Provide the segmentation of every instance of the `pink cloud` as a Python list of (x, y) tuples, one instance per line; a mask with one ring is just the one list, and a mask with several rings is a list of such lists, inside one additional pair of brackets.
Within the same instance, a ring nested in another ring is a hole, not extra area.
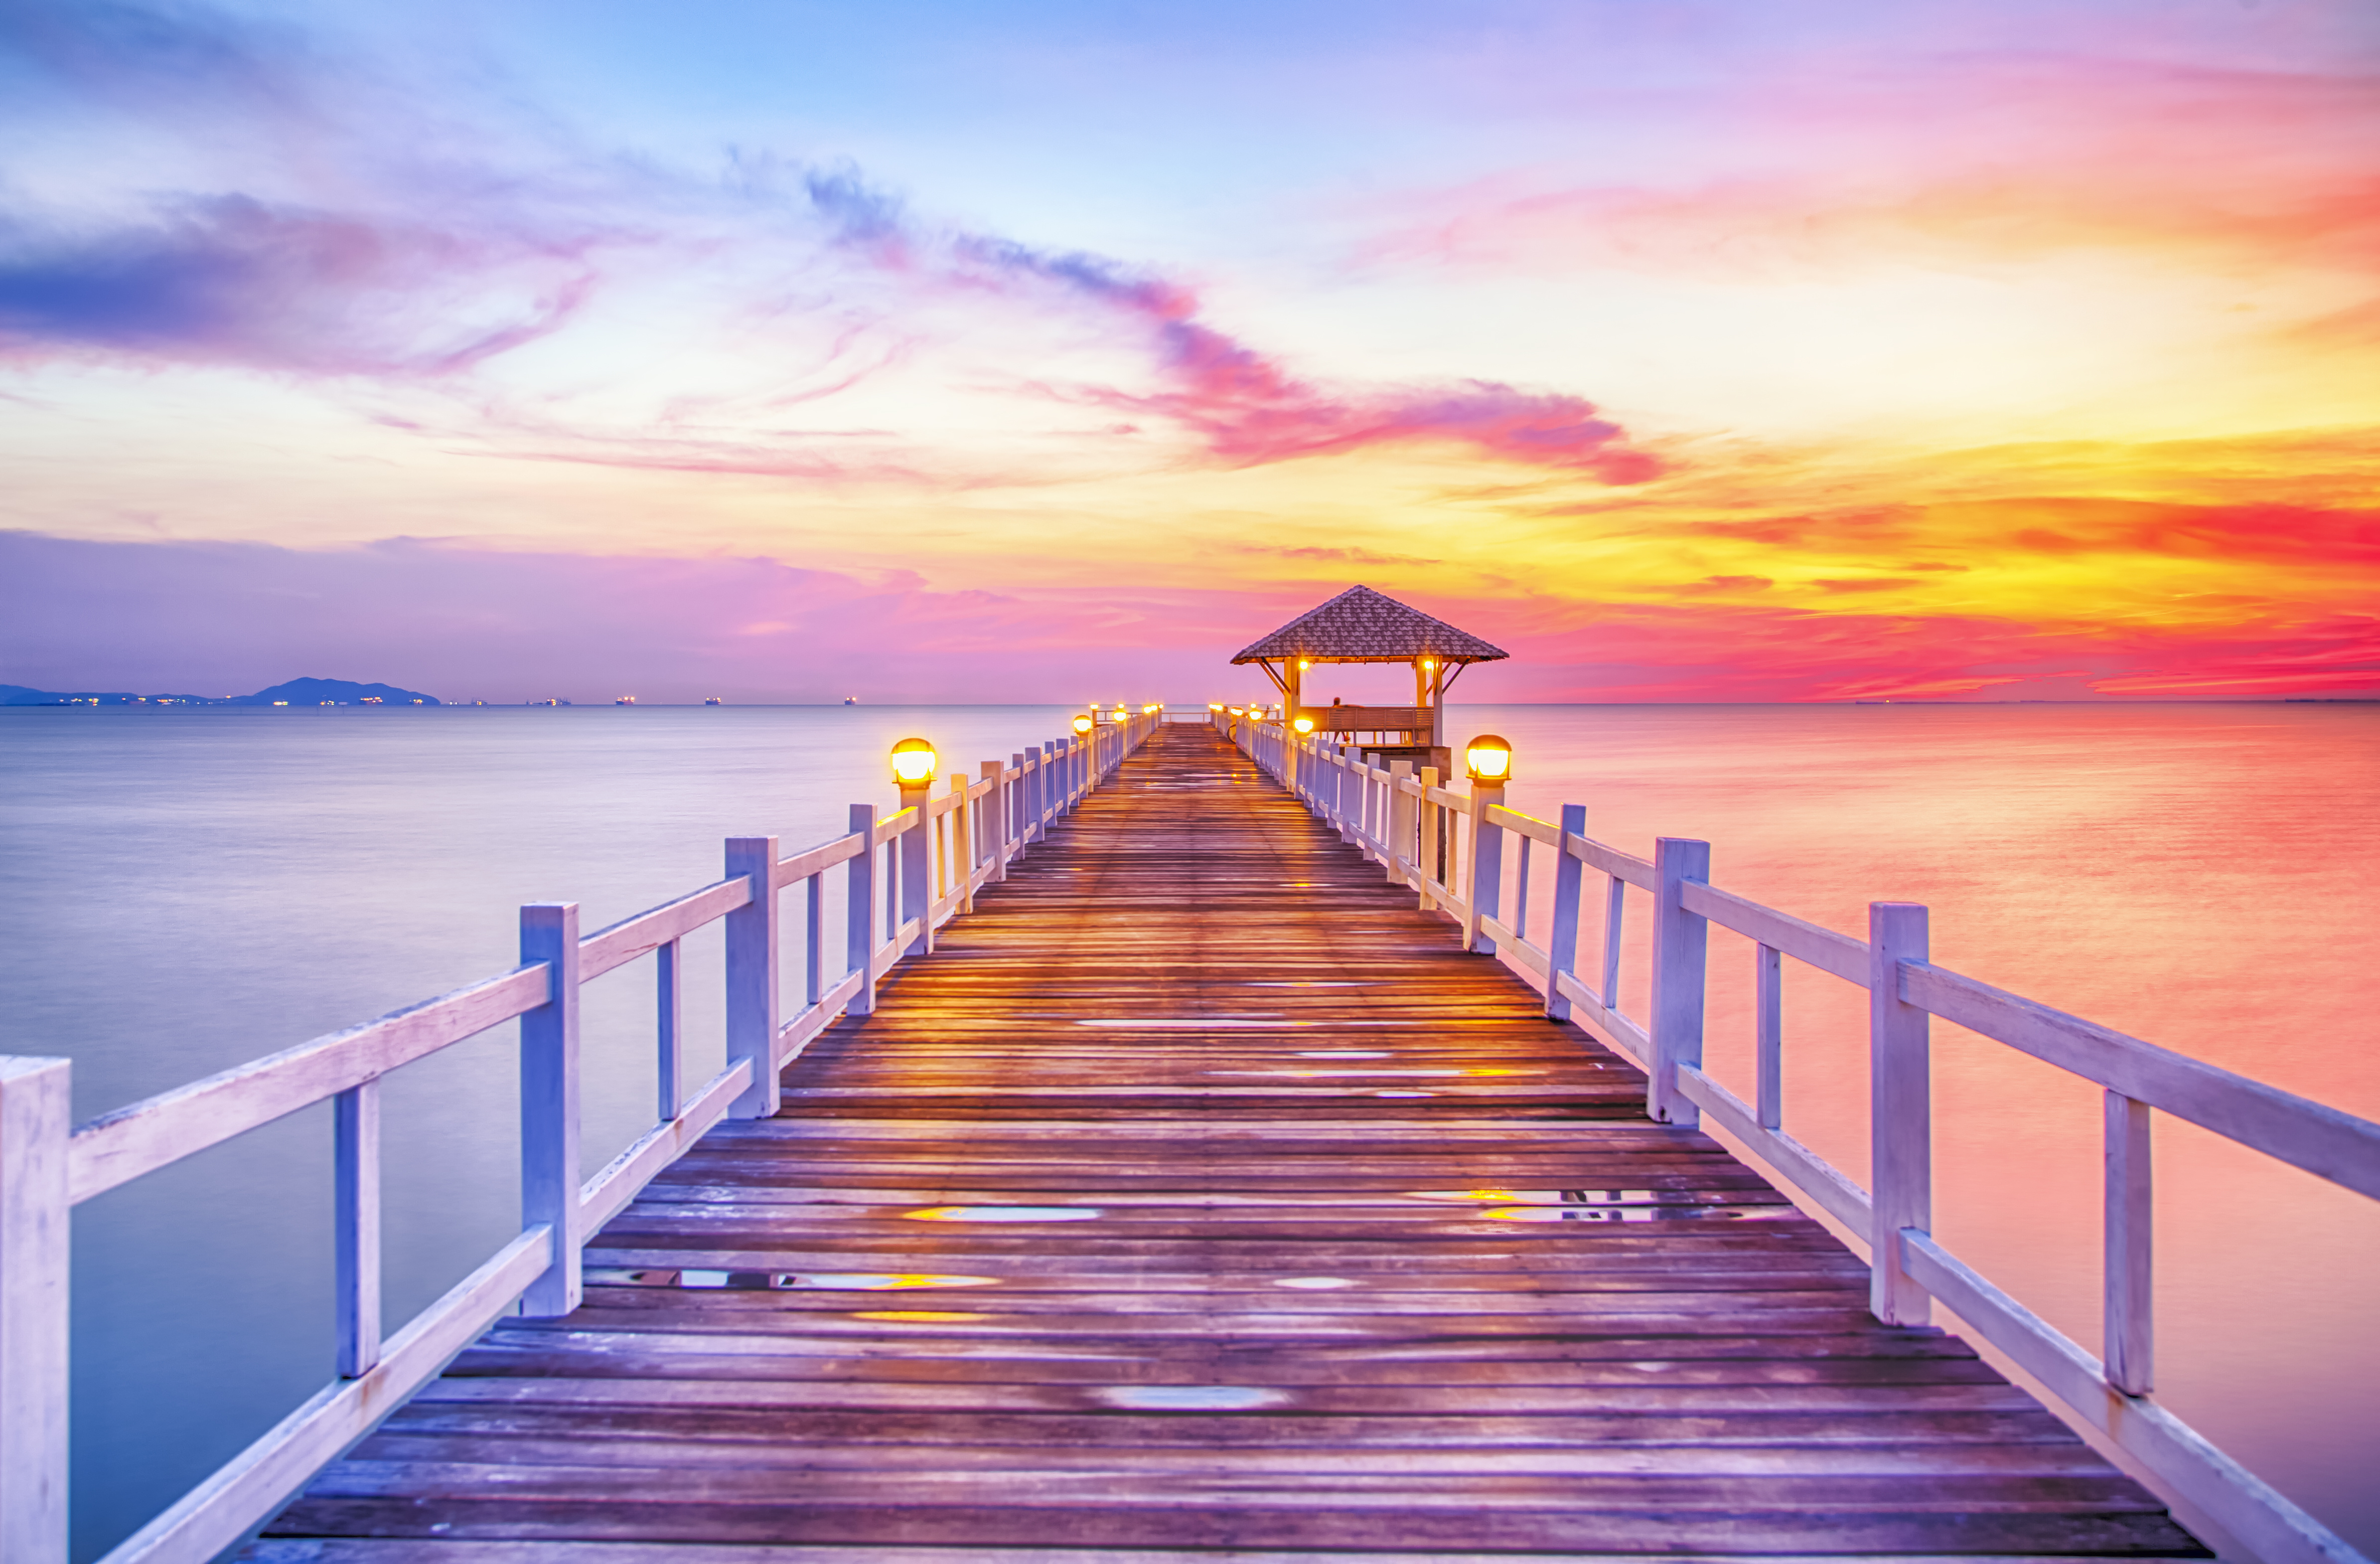
[[(1660, 476), (1659, 459), (1627, 444), (1621, 427), (1598, 416), (1595, 404), (1566, 393), (1528, 393), (1500, 382), (1475, 380), (1429, 386), (1331, 388), (1296, 376), (1278, 361), (1198, 318), (1199, 301), (1188, 287), (1131, 273), (1113, 261), (1085, 254), (1047, 252), (1006, 241), (962, 235), (953, 247), (962, 264), (995, 280), (1037, 283), (1097, 305), (1140, 328), (1155, 349), (1160, 389), (1148, 393), (1097, 386), (1064, 394), (1142, 414), (1159, 414), (1196, 433), (1214, 455), (1237, 466), (1253, 466), (1378, 446), (1453, 444), (1519, 464), (1588, 473), (1609, 484), (1634, 484)], [(880, 242), (880, 212), (868, 208), (870, 242)]]

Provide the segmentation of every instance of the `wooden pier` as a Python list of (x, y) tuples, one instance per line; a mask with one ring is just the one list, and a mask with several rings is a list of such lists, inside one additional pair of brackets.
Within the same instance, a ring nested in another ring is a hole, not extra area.
[[(1862, 939), (1710, 884), (1708, 843), (1665, 837), (1643, 858), (1587, 835), (1583, 803), (1539, 820), (1503, 805), (1511, 746), (1476, 735), (1455, 786), (1443, 699), (1452, 674), (1501, 650), (1379, 594), (1354, 588), (1246, 649), (1282, 698), (1176, 716), (1154, 705), (1081, 712), (1064, 735), (938, 782), (930, 743), (892, 746), (897, 810), (854, 803), (847, 832), (787, 853), (774, 837), (728, 837), (721, 879), (588, 934), (573, 903), (522, 906), (519, 965), (74, 1125), (68, 1059), (0, 1056), (0, 1562), (68, 1564), (69, 1407), (73, 1208), (298, 1111), (329, 1104), (336, 1375), (98, 1564), (965, 1564), (1622, 1558), (1693, 1560), (2205, 1557), (2259, 1564), (2368, 1564), (2353, 1548), (2155, 1398), (2153, 1123), (2162, 1115), (2380, 1200), (2380, 1126), (1935, 964), (1923, 905), (1875, 902)], [(1933, 1113), (1932, 1017), (2090, 1081), (2105, 1096), (2103, 1360), (1948, 1249), (1932, 1231)], [(387, 1076), (466, 1039), (518, 1025), (521, 1224), (480, 1267), (408, 1320), (382, 1320), (380, 1094)], [(1864, 989), (1869, 1014), (1866, 1188), (1792, 1136), (1783, 1104), (1786, 963)], [(656, 1000), (653, 1124), (590, 1179), (580, 1139), (582, 986), (648, 960)], [(1757, 982), (1748, 1101), (1702, 1067), (1710, 927), (1750, 940)], [(719, 924), (724, 1069), (689, 1083), (682, 941)], [(1300, 673), (1329, 661), (1412, 663), (1414, 708), (1309, 708)], [(1623, 976), (1623, 927), (1649, 916), (1650, 968)]]
[(259, 1561), (851, 1561), (1569, 1557), (2204, 1556), (2162, 1505), (1942, 1330), (1880, 1324), (1870, 1309), (1870, 1267), (1699, 1130), (1651, 1122), (1637, 1066), (1547, 1014), (1543, 997), (1416, 900), (1214, 730), (1163, 726), (857, 1015), (834, 1022), (785, 1069), (777, 1116), (720, 1122), (587, 1240), (585, 1303), (561, 1317), (504, 1319), (304, 1491), (242, 1556)]

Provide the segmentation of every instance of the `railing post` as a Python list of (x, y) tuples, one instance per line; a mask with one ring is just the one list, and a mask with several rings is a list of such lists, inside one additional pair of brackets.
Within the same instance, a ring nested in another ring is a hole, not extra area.
[(1572, 1014), (1572, 1000), (1560, 991), (1559, 978), (1566, 975), (1575, 979), (1576, 954), (1582, 907), (1585, 864), (1566, 849), (1570, 837), (1585, 835), (1585, 807), (1582, 805), (1565, 805), (1561, 806), (1555, 873), (1551, 927), (1547, 947), (1549, 966), (1545, 1012), (1549, 1020), (1567, 1020)]
[(1420, 880), (1418, 904), (1422, 911), (1428, 912), (1434, 905), (1429, 888), (1434, 880), (1442, 883), (1444, 864), (1442, 835), (1442, 807), (1427, 799), (1427, 792), (1440, 785), (1436, 767), (1423, 767), (1419, 773), (1423, 795), (1415, 801), (1420, 813)]
[(2104, 1302), (2105, 1374), (2108, 1386), (2129, 1396), (2146, 1396), (2153, 1388), (2153, 1208), (2151, 1110), (2148, 1105), (2110, 1089), (2105, 1094), (2106, 1173)]
[(1924, 964), (1930, 958), (1927, 908), (1904, 903), (1875, 903), (1870, 908), (1872, 1229), (1872, 1313), (1886, 1324), (1914, 1326), (1928, 1324), (1930, 1299), (1900, 1266), (1900, 1233), (1905, 1229), (1930, 1232), (1930, 1073), (1928, 1012), (1901, 1000), (1899, 969), (1903, 961)]
[(1482, 918), (1501, 916), (1502, 828), (1488, 821), (1488, 809), (1501, 804), (1505, 794), (1504, 784), (1475, 782), (1471, 789), (1469, 889), (1464, 927), (1466, 951), (1493, 955), (1497, 948), (1493, 940), (1483, 936), (1479, 930)]
[(382, 1348), (382, 1221), (380, 1081), (375, 1077), (334, 1097), (334, 1304), (337, 1328), (337, 1371), (343, 1377), (358, 1377), (379, 1364)]
[(805, 878), (805, 993), (804, 1009), (821, 1002), (825, 988), (823, 948), (824, 874), (820, 870)]
[(546, 964), (549, 987), (546, 1003), (520, 1016), (520, 1088), (523, 1228), (547, 1224), (552, 1232), (552, 1263), (523, 1294), (522, 1313), (528, 1317), (557, 1317), (573, 1312), (581, 1301), (581, 1243), (579, 1149), (579, 1060), (578, 906), (575, 903), (530, 903), (519, 909), (521, 963)]
[(895, 929), (912, 918), (919, 920), (919, 932), (900, 953), (904, 958), (929, 954), (932, 948), (932, 904), (931, 861), (934, 831), (931, 812), (930, 781), (923, 786), (901, 790), (903, 807), (913, 812), (911, 826), (898, 837), (897, 857), (899, 883), (898, 910), (892, 920)]
[(1755, 1113), (1760, 1126), (1771, 1130), (1781, 1130), (1782, 952), (1766, 943), (1755, 944)]
[(871, 1014), (876, 1007), (876, 975), (873, 959), (877, 940), (874, 934), (878, 891), (874, 842), (875, 806), (858, 803), (849, 806), (849, 830), (860, 839), (860, 849), (847, 862), (846, 898), (846, 941), (848, 971), (861, 974), (861, 980), (846, 1012), (853, 1016)]
[[(1026, 818), (1029, 800), (1030, 785), (1026, 770), (1026, 757), (1024, 753), (1014, 753), (1011, 761), (1011, 770), (1002, 784), (1004, 842), (1014, 842), (1015, 855), (1022, 855), (1029, 840)], [(1003, 862), (1001, 878), (1005, 879), (1005, 866)]]
[(1648, 1085), (1648, 1112), (1656, 1121), (1689, 1127), (1699, 1124), (1699, 1110), (1678, 1092), (1676, 1071), (1681, 1063), (1699, 1067), (1702, 1058), (1706, 994), (1706, 920), (1682, 906), (1682, 885), (1688, 881), (1707, 882), (1710, 855), (1707, 842), (1663, 837), (1657, 842), (1651, 1036), (1654, 1066)]
[(724, 917), (726, 1062), (731, 1068), (739, 1058), (752, 1061), (751, 1082), (730, 1109), (731, 1117), (751, 1119), (773, 1117), (781, 1104), (774, 1050), (780, 1020), (778, 899), (772, 887), (779, 839), (772, 836), (727, 839), (724, 877), (747, 879), (751, 900)]
[[(985, 868), (985, 883), (998, 883), (1005, 879), (1005, 843), (1007, 840), (1004, 802), (1006, 792), (1003, 769), (998, 760), (979, 761), (979, 778), (992, 784), (980, 800), (978, 817), (979, 838), (976, 844), (977, 865)], [(972, 912), (972, 891), (966, 907)]]
[(55, 1058), (0, 1057), (0, 1556), (14, 1564), (66, 1564), (68, 1555), (69, 1266), (68, 1146), (72, 1123), (69, 1061)]
[(681, 1052), (683, 1009), (680, 968), (681, 942), (672, 939), (656, 947), (657, 1122), (666, 1122), (677, 1118), (683, 1104)]
[(1390, 761), (1391, 781), (1389, 784), (1387, 879), (1401, 887), (1409, 883), (1405, 867), (1414, 850), (1416, 828), (1415, 809), (1417, 801), (1409, 795), (1402, 785), (1412, 775), (1412, 761), (1401, 758)]

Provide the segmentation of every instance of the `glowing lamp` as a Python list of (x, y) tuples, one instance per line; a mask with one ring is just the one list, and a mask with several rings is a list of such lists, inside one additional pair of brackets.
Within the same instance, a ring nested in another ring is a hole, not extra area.
[(1464, 750), (1468, 776), (1474, 783), (1501, 784), (1510, 780), (1512, 751), (1510, 743), (1499, 735), (1484, 734), (1473, 738)]
[(1219, 711), (1226, 709), (1223, 704), (1220, 702), (1210, 702), (1208, 709), (1211, 711)]
[(1091, 731), (1093, 724), (1093, 718), (1087, 714), (1075, 716), (1072, 724), (1075, 732), (1079, 734), (1087, 734)]
[(1426, 658), (1422, 660), (1419, 665), (1425, 672), (1434, 669), (1436, 664), (1434, 660)]
[(1301, 735), (1312, 733), (1315, 725), (1312, 718), (1301, 714), (1294, 720), (1293, 726)]
[(920, 737), (909, 737), (899, 741), (891, 750), (891, 763), (896, 785), (905, 788), (929, 786), (935, 774), (938, 761), (936, 752), (929, 742)]
[(1301, 671), (1309, 670), (1312, 665), (1310, 660), (1300, 659), (1299, 667)]

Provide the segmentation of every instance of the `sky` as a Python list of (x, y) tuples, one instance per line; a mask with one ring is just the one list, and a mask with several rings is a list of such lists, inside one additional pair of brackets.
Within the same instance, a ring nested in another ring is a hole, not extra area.
[(2209, 698), (2380, 696), (2380, 6), (2364, 0), (1560, 0), (816, 5), (789, 0), (164, 4), (152, 0), (0, 0), (0, 683), (238, 694), (300, 674), (384, 681), (456, 699), (1007, 700), (1245, 698), (1261, 687), (1229, 654), (1353, 583), (1390, 593), (1512, 651), (1467, 678), (1471, 699), (1633, 701)]

